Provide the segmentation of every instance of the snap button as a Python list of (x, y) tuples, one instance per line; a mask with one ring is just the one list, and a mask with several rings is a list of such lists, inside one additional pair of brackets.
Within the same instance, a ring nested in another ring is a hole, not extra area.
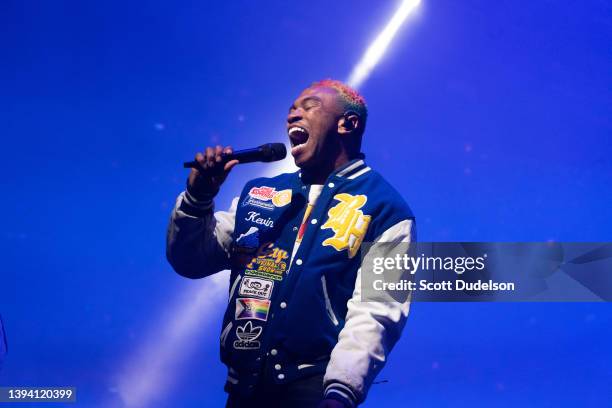
[(276, 349), (271, 349), (270, 352), (270, 354), (274, 356), (278, 354), (276, 353), (278, 353)]
[(293, 227), (293, 231), (297, 231), (298, 229), (298, 227)]
[(281, 370), (281, 368), (282, 368), (280, 364), (277, 364), (273, 367), (277, 370)]
[(318, 221), (316, 220), (318, 219), (312, 219), (311, 222), (314, 226), (315, 223), (316, 225)]
[(281, 380), (283, 380), (285, 378), (284, 374), (278, 374), (277, 378)]
[(302, 265), (303, 261), (301, 259), (297, 259), (296, 262), (297, 265)]
[(286, 302), (281, 302), (280, 305), (281, 308), (284, 309), (288, 306), (287, 305)]
[(304, 189), (308, 188), (306, 186), (302, 186), (302, 189), (306, 190)]
[(330, 182), (328, 185), (329, 188), (332, 188), (336, 185), (332, 182)]

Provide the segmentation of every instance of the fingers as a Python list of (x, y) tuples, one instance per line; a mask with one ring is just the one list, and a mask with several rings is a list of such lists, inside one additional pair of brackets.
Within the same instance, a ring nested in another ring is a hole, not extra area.
[[(225, 164), (224, 168), (225, 174), (229, 173), (233, 167), (239, 163), (239, 161), (237, 160), (230, 160)], [(223, 154), (228, 155), (233, 153), (233, 148), (230, 146), (226, 146), (223, 150)]]
[(196, 154), (195, 159), (199, 164), (201, 171), (221, 172), (230, 170), (239, 162), (236, 160), (232, 160), (226, 163), (224, 160), (224, 155), (228, 155), (233, 153), (233, 148), (230, 146), (223, 147), (218, 145), (213, 147), (211, 146), (206, 147), (204, 151)]
[(195, 161), (199, 164), (200, 168), (201, 169), (192, 169), (192, 174), (193, 172), (193, 171), (197, 171), (205, 168), (204, 166), (206, 162), (205, 157), (202, 153), (198, 152), (195, 157)]
[(223, 148), (219, 145), (218, 144), (215, 148), (215, 156), (214, 161), (215, 159), (215, 165), (220, 164), (223, 160), (222, 154), (223, 152)]
[(209, 146), (205, 150), (206, 166), (203, 168), (208, 169), (213, 167), (215, 162), (215, 150), (214, 148)]
[(206, 147), (204, 151), (196, 154), (195, 159), (200, 165), (201, 169), (205, 171), (211, 169), (215, 169), (216, 166), (222, 162), (222, 146), (210, 147)]
[(230, 145), (223, 148), (221, 145), (206, 147), (204, 151), (196, 154), (195, 159), (199, 166), (197, 169), (192, 169), (188, 179), (188, 184), (190, 189), (190, 193), (195, 194), (201, 193), (205, 195), (216, 194), (230, 171), (238, 162), (238, 160), (228, 160), (223, 156), (234, 152)]
[(234, 167), (240, 162), (237, 160), (231, 160), (225, 164), (224, 170), (226, 173), (230, 173), (228, 172)]
[(230, 146), (226, 146), (223, 150), (223, 154), (224, 154), (228, 155), (233, 153), (233, 148)]

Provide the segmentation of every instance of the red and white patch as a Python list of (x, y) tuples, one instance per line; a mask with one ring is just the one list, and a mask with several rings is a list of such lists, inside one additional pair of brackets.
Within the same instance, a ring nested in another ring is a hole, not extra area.
[(250, 197), (260, 200), (264, 201), (268, 201), (272, 199), (276, 194), (276, 190), (274, 187), (262, 186), (260, 187), (253, 187), (248, 193)]

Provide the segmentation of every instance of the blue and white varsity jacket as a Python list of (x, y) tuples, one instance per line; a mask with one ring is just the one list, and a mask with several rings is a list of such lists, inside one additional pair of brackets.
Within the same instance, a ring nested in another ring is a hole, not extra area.
[(198, 201), (187, 192), (180, 193), (171, 217), (167, 239), (167, 258), (178, 274), (191, 278), (200, 278), (230, 268), (229, 303), (224, 317), (220, 341), (222, 361), (228, 366), (227, 391), (248, 396), (260, 380), (280, 384), (324, 372), (325, 396), (357, 405), (364, 400), (370, 385), (385, 363), (387, 356), (399, 337), (409, 311), (409, 302), (361, 302), (361, 243), (366, 242), (386, 242), (409, 243), (415, 240), (414, 216), (402, 198), (379, 174), (366, 165), (361, 158), (348, 163), (329, 176), (313, 208), (301, 243), (292, 258), (297, 232), (304, 217), (310, 186), (302, 183), (299, 172), (282, 174), (271, 178), (258, 178), (250, 181), (228, 211), (213, 212), (213, 201)]

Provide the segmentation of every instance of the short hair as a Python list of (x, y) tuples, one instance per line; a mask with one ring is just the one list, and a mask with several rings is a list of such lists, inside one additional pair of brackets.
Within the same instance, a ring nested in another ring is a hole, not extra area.
[(358, 115), (359, 115), (363, 123), (362, 124), (364, 127), (367, 117), (367, 107), (365, 99), (358, 91), (346, 84), (338, 80), (330, 79), (324, 79), (313, 83), (312, 82), (311, 87), (328, 87), (337, 91), (339, 96), (345, 104), (348, 110), (353, 111)]

